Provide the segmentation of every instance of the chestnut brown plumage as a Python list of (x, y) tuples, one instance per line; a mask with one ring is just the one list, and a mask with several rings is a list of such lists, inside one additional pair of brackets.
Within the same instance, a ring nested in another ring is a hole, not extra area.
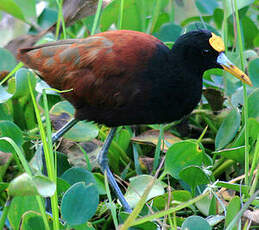
[[(73, 104), (76, 110), (75, 116), (76, 120), (90, 120), (113, 127), (123, 125), (161, 123), (170, 122), (178, 119), (191, 112), (200, 100), (202, 91), (202, 75), (207, 69), (216, 68), (222, 68), (231, 73), (246, 83), (251, 85), (249, 78), (229, 61), (224, 54), (224, 45), (221, 38), (206, 30), (192, 31), (183, 35), (176, 41), (171, 50), (155, 37), (139, 32), (123, 30), (119, 31), (111, 31), (97, 34), (84, 39), (75, 39), (59, 41), (29, 48), (21, 49), (18, 54), (18, 59), (24, 62), (26, 66), (36, 70), (40, 77), (44, 79), (51, 87), (61, 90), (73, 89), (61, 95)], [(106, 153), (110, 142), (103, 149), (100, 159), (101, 169), (109, 171)], [(130, 210), (121, 194), (117, 194), (128, 212)], [(115, 179), (108, 178), (112, 186), (118, 188)], [(113, 175), (108, 173), (108, 177)]]

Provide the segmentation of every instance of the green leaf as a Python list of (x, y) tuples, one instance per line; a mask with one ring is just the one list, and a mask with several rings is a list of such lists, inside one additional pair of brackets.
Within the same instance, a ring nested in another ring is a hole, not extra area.
[(247, 193), (248, 193), (249, 187), (248, 185), (244, 185), (236, 184), (231, 183), (222, 181), (218, 181), (216, 185), (219, 187), (221, 187), (225, 188), (229, 190), (234, 190), (238, 192)]
[(165, 165), (165, 172), (169, 173), (171, 176), (177, 179), (181, 179), (180, 178), (179, 174), (182, 169), (188, 166), (193, 165), (201, 166), (203, 158), (203, 152), (198, 143), (191, 141), (186, 140), (188, 141), (184, 141), (173, 144), (168, 150), (166, 154)]
[[(195, 205), (201, 213), (205, 216), (209, 216), (210, 212), (210, 209), (212, 205), (212, 197), (213, 196), (209, 195), (207, 196), (195, 203)], [(220, 209), (220, 206), (219, 207)]]
[(9, 14), (10, 14), (15, 17), (19, 19), (24, 21), (25, 19), (23, 13), (21, 9), (16, 3), (15, 1), (11, 0), (0, 0), (0, 10), (4, 11)]
[(186, 230), (211, 230), (211, 227), (207, 221), (203, 218), (199, 216), (191, 216), (187, 218), (182, 225), (181, 229)]
[(9, 93), (0, 85), (0, 103), (3, 103), (9, 100), (13, 95)]
[(50, 113), (53, 115), (59, 115), (64, 112), (67, 113), (72, 116), (74, 115), (75, 110), (72, 104), (67, 101), (61, 101), (51, 108)]
[(92, 184), (96, 184), (96, 182), (92, 174), (92, 173), (87, 170), (83, 168), (75, 167), (68, 169), (61, 177), (62, 179), (66, 181), (71, 185), (72, 185), (78, 182), (84, 182), (87, 184), (85, 185)]
[(53, 25), (57, 20), (57, 11), (53, 9), (47, 8), (46, 7), (38, 18), (38, 23), (39, 25), (42, 29), (46, 29)]
[(210, 203), (209, 210), (209, 214), (210, 216), (218, 214), (217, 213), (217, 201), (215, 196), (213, 196)]
[(194, 188), (199, 185), (205, 185), (210, 183), (209, 177), (208, 176), (200, 167), (196, 166), (187, 166), (180, 171), (179, 175), (182, 180), (188, 184), (193, 188)]
[[(143, 194), (150, 181), (153, 180), (153, 177), (149, 175), (141, 175), (134, 177), (130, 178), (130, 184), (127, 191), (125, 195), (125, 198), (131, 207), (135, 207), (138, 202)], [(156, 180), (156, 181), (149, 193), (149, 194), (146, 200), (147, 201), (157, 196), (164, 194), (164, 190), (163, 186), (160, 181)]]
[(185, 32), (188, 32), (199, 29), (206, 29), (216, 34), (217, 35), (221, 36), (218, 30), (217, 30), (213, 27), (210, 25), (206, 23), (198, 22), (194, 22), (192, 23), (191, 23), (186, 27), (184, 29)]
[(243, 16), (241, 20), (242, 29), (244, 38), (243, 40), (244, 40), (245, 47), (246, 49), (250, 48), (254, 48), (253, 44), (253, 40), (255, 39), (259, 32), (257, 25), (256, 25), (250, 17), (246, 16)]
[[(128, 228), (131, 230), (157, 230), (158, 228), (156, 223), (147, 221), (148, 222), (146, 222), (142, 224), (136, 225), (133, 227)], [(121, 223), (125, 222), (129, 215), (129, 213), (124, 212), (120, 212), (119, 214), (119, 218)]]
[[(172, 201), (169, 203), (173, 205), (177, 205), (180, 203), (185, 202), (191, 199), (192, 197), (191, 193), (189, 191), (183, 190), (175, 190), (171, 192), (171, 197)], [(153, 207), (158, 209), (159, 210), (164, 210), (168, 204), (168, 193), (166, 193), (160, 196), (155, 197), (152, 201), (153, 203)]]
[(105, 183), (103, 174), (99, 173), (93, 173), (93, 175), (95, 179), (97, 188), (100, 195), (102, 195), (106, 194), (105, 185)]
[(241, 163), (244, 161), (244, 156), (245, 146), (241, 146), (233, 148), (219, 150), (219, 151), (214, 152), (214, 154), (220, 155), (227, 159), (229, 159), (237, 161)]
[[(154, 10), (154, 4), (156, 0), (128, 0), (124, 2), (123, 18), (122, 29), (127, 29), (139, 31), (145, 31), (149, 21), (147, 18), (149, 18)], [(121, 1), (119, 0), (114, 0), (103, 10), (102, 15), (100, 21), (101, 31), (105, 31), (113, 24), (117, 25), (119, 19), (120, 5)], [(161, 12), (168, 4), (168, 0), (164, 0), (162, 1), (161, 2)]]
[[(257, 140), (257, 137), (259, 133), (259, 122), (254, 118), (249, 118), (248, 121), (248, 128), (250, 140), (253, 142)], [(239, 147), (243, 145), (245, 145), (245, 128), (243, 127), (241, 131), (240, 131), (238, 136), (231, 146), (232, 147)], [(239, 156), (238, 158), (235, 159), (239, 159)]]
[[(74, 141), (81, 142), (91, 140), (98, 136), (99, 130), (97, 126), (97, 125), (92, 122), (80, 121), (73, 127), (64, 135), (64, 138)], [(53, 115), (58, 116), (57, 121), (59, 117), (63, 119), (73, 115), (74, 113), (74, 109), (72, 105), (68, 102), (67, 101), (63, 101), (54, 105), (50, 111), (50, 114)]]
[(117, 144), (125, 151), (127, 151), (129, 144), (130, 144), (131, 136), (128, 130), (124, 129), (122, 129), (121, 128), (120, 133), (117, 139), (116, 140)]
[(14, 197), (12, 200), (8, 214), (8, 219), (13, 230), (19, 230), (19, 226), (21, 219), (25, 212), (29, 211), (30, 210), (40, 213), (40, 209), (39, 208), (38, 203), (35, 196), (16, 196), (18, 197)]
[(258, 79), (259, 71), (259, 58), (257, 58), (249, 62), (248, 69), (248, 74), (253, 84), (253, 86), (259, 88), (259, 77)]
[[(227, 208), (227, 213), (225, 221), (225, 229), (228, 226), (240, 210), (241, 206), (241, 204), (240, 197), (236, 196), (233, 198), (232, 198)], [(234, 228), (231, 229), (236, 230), (238, 229), (238, 228), (237, 224)]]
[[(254, 0), (238, 0), (237, 2), (237, 6), (238, 10), (239, 10), (247, 6), (248, 6), (254, 2)], [(231, 15), (233, 13), (232, 10), (233, 9), (232, 2), (231, 0), (226, 0), (225, 3), (226, 1), (226, 5), (225, 12), (227, 17)]]
[(180, 35), (182, 31), (182, 30), (181, 26), (171, 23), (166, 23), (160, 27), (160, 30), (156, 33), (153, 35), (155, 36), (159, 39), (163, 41), (163, 42), (167, 42), (176, 41), (176, 40)]
[[(16, 61), (15, 57), (13, 55), (9, 50), (2, 48), (0, 48), (0, 61), (1, 59), (0, 66), (0, 71), (10, 71), (15, 67), (17, 62)], [(0, 0), (0, 11), (1, 9), (1, 1), (3, 0)]]
[(218, 8), (214, 10), (213, 18), (216, 25), (219, 30), (222, 26), (224, 16), (224, 12), (223, 9)]
[(64, 195), (62, 194), (64, 193), (69, 189), (71, 185), (66, 181), (58, 177), (57, 180), (57, 192), (58, 196)]
[(70, 164), (69, 164), (67, 155), (63, 154), (59, 152), (57, 152), (57, 176), (59, 177), (66, 171), (70, 168), (71, 168)]
[(195, 3), (197, 7), (202, 14), (212, 15), (214, 11), (219, 5), (217, 2), (218, 1), (212, 0), (205, 0), (207, 1), (201, 0), (196, 0)]
[(13, 98), (19, 98), (23, 96), (27, 96), (30, 95), (28, 83), (28, 79), (29, 77), (32, 84), (32, 87), (34, 87), (36, 83), (36, 79), (33, 74), (32, 72), (27, 69), (23, 68), (22, 68), (18, 70), (15, 75), (15, 78), (11, 79), (11, 83), (9, 79), (9, 85), (8, 92), (12, 93), (13, 94)]
[(77, 225), (82, 224), (86, 222), (95, 214), (99, 201), (99, 195), (96, 186), (92, 183), (87, 185), (85, 182), (78, 182), (69, 188), (64, 195), (62, 199), (61, 206), (61, 211), (62, 217), (68, 224), (73, 225)]
[(49, 197), (53, 196), (56, 190), (56, 184), (49, 179), (49, 178), (45, 176), (37, 175), (32, 177), (33, 182), (35, 185), (39, 194), (43, 197)]
[(259, 123), (259, 102), (258, 104), (259, 98), (259, 89), (257, 89), (253, 91), (248, 97), (248, 115), (249, 119), (250, 117), (255, 118)]
[(14, 0), (16, 3), (20, 8), (25, 18), (30, 21), (31, 20), (36, 20), (36, 0), (25, 0), (27, 1), (21, 0)]
[[(9, 137), (20, 147), (21, 147), (24, 141), (21, 129), (15, 124), (11, 121), (5, 120), (4, 121), (0, 121), (0, 137)], [(12, 146), (7, 142), (3, 140), (1, 140), (0, 143), (0, 151), (7, 152), (12, 152), (14, 151)]]
[(4, 182), (0, 182), (0, 193), (4, 191), (4, 190), (8, 188), (9, 184), (9, 183)]
[[(0, 103), (0, 120), (12, 120), (12, 114), (11, 114), (7, 105), (8, 104), (1, 104), (1, 100)], [(0, 99), (2, 97), (1, 93), (1, 89), (4, 89), (0, 86)]]
[(81, 225), (79, 225), (73, 226), (73, 230), (95, 230), (95, 229), (90, 222), (86, 222), (88, 223), (85, 223)]
[[(40, 230), (45, 230), (45, 226), (41, 214), (34, 211), (27, 211), (23, 216), (20, 228), (20, 230), (31, 230), (35, 229)], [(50, 217), (48, 220), (50, 223), (48, 224), (52, 224), (51, 221)]]
[(26, 173), (22, 174), (11, 181), (8, 188), (8, 193), (10, 197), (21, 196), (27, 196), (40, 195), (44, 197), (49, 197), (53, 195), (56, 189), (56, 187), (55, 183), (51, 182), (47, 177), (43, 176), (31, 176)]
[(232, 140), (235, 136), (240, 126), (240, 113), (235, 109), (233, 109), (227, 116), (222, 123), (217, 133), (215, 141), (215, 146), (216, 150), (222, 149), (224, 147), (232, 141)]

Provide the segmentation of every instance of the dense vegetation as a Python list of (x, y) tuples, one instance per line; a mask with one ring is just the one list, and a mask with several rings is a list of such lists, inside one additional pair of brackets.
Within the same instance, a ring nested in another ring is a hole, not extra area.
[[(123, 0), (103, 1), (99, 0), (73, 1), (63, 1), (39, 0), (0, 0), (0, 46), (0, 75), (1, 79), (0, 92), (0, 201), (1, 210), (0, 229), (115, 229), (120, 225), (120, 229), (157, 229), (158, 225), (173, 229), (248, 229), (259, 224), (258, 202), (259, 122), (259, 67), (258, 48), (259, 44), (258, 21), (258, 0)], [(208, 29), (224, 38), (227, 56), (241, 69), (247, 72), (253, 83), (253, 87), (243, 85), (240, 81), (219, 69), (213, 69), (204, 73), (204, 87), (202, 100), (196, 109), (187, 117), (171, 124), (151, 125), (136, 127), (119, 127), (109, 152), (110, 165), (129, 203), (135, 209), (131, 215), (124, 212), (113, 193), (109, 188), (106, 178), (100, 172), (95, 159), (110, 128), (91, 122), (80, 122), (52, 149), (51, 133), (63, 126), (73, 115), (74, 109), (68, 102), (63, 100), (57, 91), (50, 88), (31, 71), (22, 67), (15, 57), (17, 49), (58, 39), (75, 38), (83, 38), (95, 33), (116, 29), (130, 29), (152, 34), (160, 39), (170, 47), (181, 34), (191, 30)], [(40, 143), (43, 143), (49, 178), (41, 174), (42, 163)], [(45, 211), (44, 197), (51, 197), (51, 215)]]

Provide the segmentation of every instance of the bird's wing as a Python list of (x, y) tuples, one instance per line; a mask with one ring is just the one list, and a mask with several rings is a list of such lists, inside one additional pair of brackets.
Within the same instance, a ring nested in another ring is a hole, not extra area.
[(121, 106), (137, 97), (140, 91), (140, 79), (138, 79), (148, 66), (149, 62), (156, 50), (157, 46), (162, 44), (159, 40), (151, 36), (136, 32), (115, 31), (97, 34), (86, 39), (77, 39), (63, 40), (30, 48), (21, 49), (18, 54), (18, 58), (31, 68), (37, 70), (42, 78), (52, 87), (62, 90), (73, 88), (73, 91), (63, 95), (75, 105), (79, 102), (97, 106)]

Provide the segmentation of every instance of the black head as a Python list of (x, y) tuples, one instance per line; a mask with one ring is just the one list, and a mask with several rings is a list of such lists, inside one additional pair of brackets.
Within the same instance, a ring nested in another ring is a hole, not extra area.
[(212, 32), (205, 30), (199, 30), (197, 31), (192, 31), (184, 34), (178, 38), (173, 47), (172, 51), (174, 58), (181, 59), (181, 63), (185, 66), (183, 67), (186, 68), (193, 72), (197, 72), (201, 73), (208, 69), (213, 68), (222, 68), (222, 66), (216, 62), (219, 54), (219, 52), (212, 47), (209, 41), (212, 36)]
[[(238, 78), (242, 81), (252, 86), (252, 84), (248, 76), (232, 64), (224, 54), (225, 49), (223, 40), (218, 36), (211, 32), (207, 30), (199, 30), (195, 31), (192, 31), (184, 34), (177, 39), (171, 51), (173, 65), (178, 65), (178, 68), (181, 67), (183, 72), (187, 73), (188, 72), (192, 74), (192, 76), (202, 77), (202, 73), (207, 70), (213, 68), (220, 68), (225, 70), (229, 72), (233, 75)], [(188, 74), (184, 75), (188, 77)]]

